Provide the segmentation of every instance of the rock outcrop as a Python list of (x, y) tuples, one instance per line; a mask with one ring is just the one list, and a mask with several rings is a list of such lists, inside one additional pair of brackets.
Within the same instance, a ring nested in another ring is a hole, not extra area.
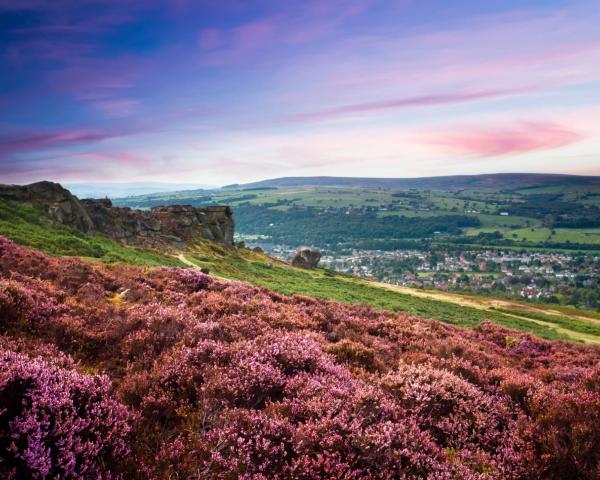
[(84, 232), (89, 233), (94, 230), (94, 224), (85, 210), (77, 198), (59, 184), (47, 181), (44, 181), (25, 186), (13, 185), (0, 185), (0, 199), (8, 200), (26, 204), (38, 208), (44, 212), (49, 223), (67, 225), (78, 229)]
[(316, 267), (320, 261), (321, 255), (319, 250), (307, 247), (301, 247), (297, 252), (294, 257), (292, 261), (292, 265), (296, 267), (307, 269), (311, 269)]
[(0, 198), (27, 204), (43, 210), (49, 222), (55, 224), (60, 224), (76, 228), (86, 233), (100, 233), (123, 243), (147, 247), (158, 247), (168, 245), (175, 245), (181, 247), (184, 243), (199, 237), (229, 246), (233, 245), (234, 226), (232, 210), (227, 206), (213, 206), (198, 208), (187, 205), (177, 205), (157, 207), (147, 210), (114, 207), (109, 199), (86, 199), (80, 200), (57, 183), (47, 182), (40, 182), (25, 186), (0, 185)]
[(214, 206), (198, 208), (187, 205), (177, 205), (156, 207), (149, 210), (136, 210), (128, 208), (113, 207), (109, 199), (83, 199), (81, 203), (99, 230), (109, 236), (124, 243), (152, 245), (166, 242), (178, 244), (200, 237), (226, 245), (233, 245), (234, 228), (232, 210), (227, 206)]

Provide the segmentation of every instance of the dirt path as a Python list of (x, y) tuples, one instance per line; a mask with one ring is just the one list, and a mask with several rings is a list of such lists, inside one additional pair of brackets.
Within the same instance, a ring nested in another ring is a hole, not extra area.
[(201, 268), (200, 267), (189, 260), (182, 254), (180, 253), (176, 258), (183, 263), (194, 268), (199, 270)]
[[(194, 263), (188, 259), (181, 253), (176, 256), (178, 260), (187, 265), (197, 270), (201, 270), (201, 267)], [(220, 280), (225, 281), (231, 281), (231, 279), (228, 279), (224, 277), (222, 277), (211, 272), (210, 275), (211, 276)]]
[[(481, 310), (504, 309), (502, 310), (518, 309), (545, 314), (550, 316), (557, 315), (564, 317), (571, 317), (591, 321), (595, 320), (584, 316), (569, 315), (561, 312), (536, 308), (528, 305), (524, 306), (505, 300), (466, 297), (445, 292), (435, 291), (426, 291), (379, 282), (372, 281), (371, 283), (379, 287), (405, 294), (435, 300), (448, 302), (463, 306), (474, 308)], [(548, 327), (575, 340), (579, 340), (588, 343), (600, 344), (600, 337), (575, 331), (562, 327), (551, 322), (519, 315), (516, 313), (498, 312), (498, 313), (521, 320), (534, 323)]]

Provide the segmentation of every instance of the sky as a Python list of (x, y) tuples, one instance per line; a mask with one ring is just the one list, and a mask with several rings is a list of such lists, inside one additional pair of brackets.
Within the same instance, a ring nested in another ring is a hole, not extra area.
[(408, 177), (505, 172), (542, 172), (600, 176), (600, 0), (102, 0), (0, 0), (0, 183), (27, 183), (44, 179), (63, 182), (171, 182), (222, 185), (285, 176), (331, 175), (336, 176)]

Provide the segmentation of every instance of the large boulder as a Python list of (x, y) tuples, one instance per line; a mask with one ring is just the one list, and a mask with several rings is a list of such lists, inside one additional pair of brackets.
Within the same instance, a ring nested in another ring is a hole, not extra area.
[(309, 269), (315, 268), (318, 264), (321, 258), (321, 254), (319, 250), (307, 247), (301, 247), (297, 252), (294, 257), (292, 261), (292, 265), (296, 267), (302, 268)]

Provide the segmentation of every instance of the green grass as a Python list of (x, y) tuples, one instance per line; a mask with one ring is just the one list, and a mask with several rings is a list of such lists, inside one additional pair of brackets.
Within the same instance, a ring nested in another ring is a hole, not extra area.
[(36, 249), (55, 256), (63, 255), (68, 256), (77, 256), (94, 258), (106, 263), (121, 262), (131, 264), (157, 266), (163, 265), (170, 266), (183, 266), (180, 262), (174, 258), (154, 251), (123, 246), (105, 237), (99, 236), (89, 236), (77, 230), (60, 226), (51, 226), (44, 222), (42, 212), (36, 209), (11, 202), (0, 201), (0, 234), (22, 245)]
[(480, 219), (482, 226), (500, 227), (504, 227), (519, 226), (524, 227), (528, 225), (534, 226), (539, 224), (539, 220), (536, 219), (518, 216), (504, 216), (488, 214), (475, 214)]
[(533, 319), (551, 323), (560, 327), (568, 329), (577, 332), (598, 337), (600, 334), (600, 322), (592, 320), (586, 320), (570, 317), (558, 315), (546, 314), (535, 312), (519, 310), (515, 311), (511, 310), (497, 309), (497, 311), (504, 313), (516, 314)]
[(520, 228), (516, 229), (493, 227), (486, 227), (484, 228), (473, 228), (466, 231), (466, 235), (474, 236), (480, 233), (490, 233), (498, 231), (503, 235), (503, 238), (518, 241), (524, 241), (534, 243), (552, 242), (561, 243), (569, 242), (583, 244), (600, 244), (600, 228), (577, 229), (559, 228), (552, 230), (548, 228), (544, 227)]
[(571, 306), (555, 305), (538, 305), (538, 308), (549, 310), (562, 312), (568, 316), (572, 316), (573, 315), (585, 317), (592, 319), (600, 320), (600, 312), (589, 310), (582, 310)]

